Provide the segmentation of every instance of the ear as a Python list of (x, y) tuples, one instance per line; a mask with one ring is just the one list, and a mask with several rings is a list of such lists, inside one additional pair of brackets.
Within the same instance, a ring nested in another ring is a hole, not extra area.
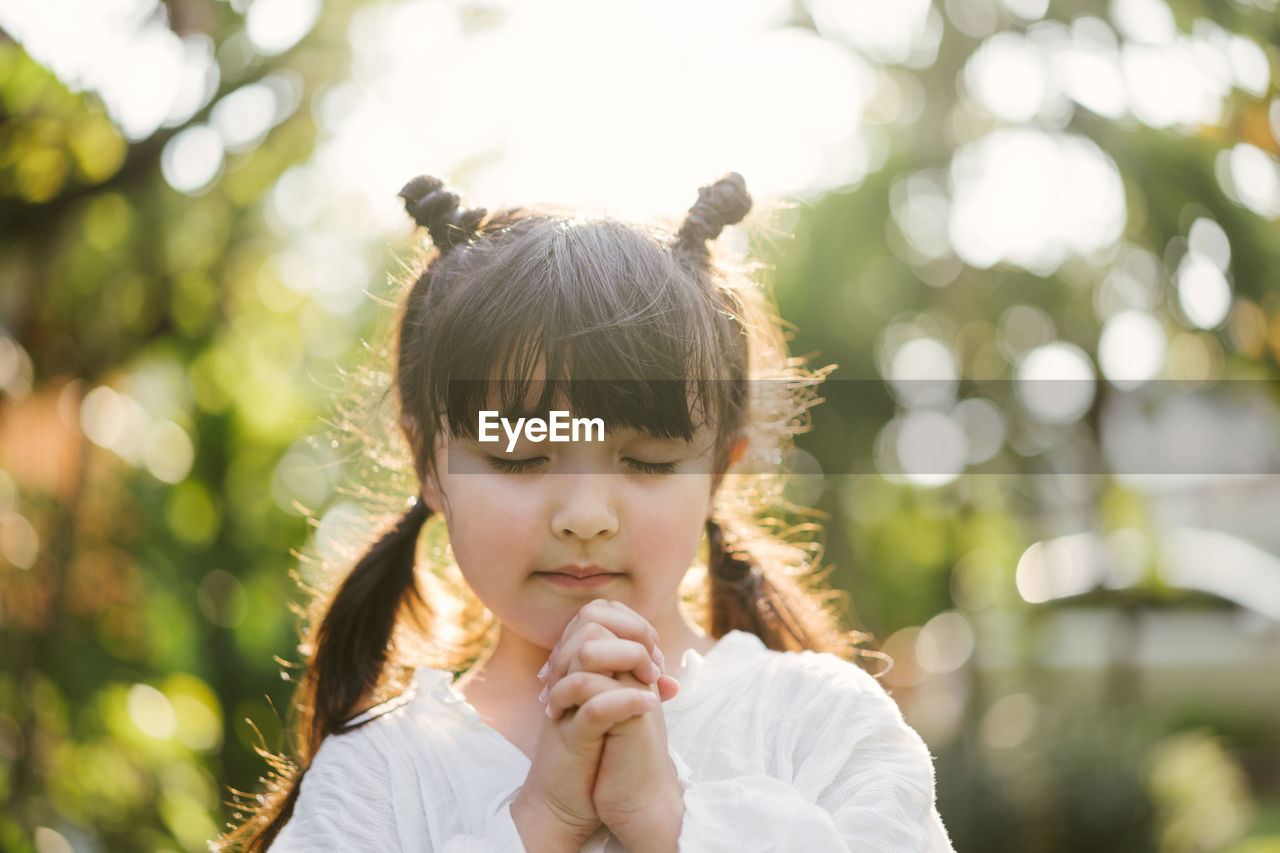
[[(724, 476), (728, 469), (742, 459), (749, 445), (749, 441), (746, 436), (739, 434), (732, 442), (725, 457), (724, 469), (718, 472), (713, 479), (712, 488), (712, 498), (718, 491)], [(710, 519), (711, 511), (709, 507), (707, 518)]]
[(421, 431), (415, 418), (410, 414), (406, 412), (401, 414), (399, 423), (410, 449), (416, 452), (420, 442)]
[(420, 484), (421, 499), (436, 514), (442, 512), (443, 503), (442, 494), (437, 476), (434, 470), (428, 470), (424, 475)]

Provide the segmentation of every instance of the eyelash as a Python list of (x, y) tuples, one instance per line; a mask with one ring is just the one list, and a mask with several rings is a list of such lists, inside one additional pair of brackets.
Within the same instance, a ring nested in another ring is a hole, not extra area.
[(506, 473), (525, 473), (529, 472), (543, 461), (543, 456), (530, 459), (508, 459), (503, 457), (487, 456), (488, 462), (495, 470)]
[[(488, 456), (488, 462), (495, 470), (506, 473), (529, 473), (544, 461), (546, 457), (537, 457), (529, 459), (510, 459), (502, 457)], [(657, 476), (664, 476), (674, 474), (678, 466), (678, 462), (647, 462), (630, 458), (623, 460), (639, 473)]]
[(624, 460), (641, 473), (650, 475), (663, 476), (674, 474), (679, 464), (673, 461), (667, 462), (645, 462), (640, 460), (630, 459)]

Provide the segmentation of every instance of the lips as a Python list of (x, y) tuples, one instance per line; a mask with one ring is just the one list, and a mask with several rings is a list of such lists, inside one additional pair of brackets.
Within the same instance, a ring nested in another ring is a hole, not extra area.
[(623, 573), (606, 570), (598, 566), (569, 565), (561, 567), (555, 570), (535, 573), (555, 586), (572, 589), (579, 588), (593, 588), (605, 585), (616, 579), (623, 577)]
[(622, 573), (607, 570), (597, 565), (587, 565), (574, 564), (562, 566), (544, 574), (550, 574), (565, 575), (579, 580), (591, 577), (603, 575), (617, 575)]

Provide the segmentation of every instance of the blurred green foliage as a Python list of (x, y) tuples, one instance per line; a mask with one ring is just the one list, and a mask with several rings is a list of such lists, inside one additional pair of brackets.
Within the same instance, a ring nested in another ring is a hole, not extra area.
[[(277, 658), (296, 659), (293, 573), (310, 528), (296, 500), (315, 510), (333, 497), (343, 461), (302, 437), (332, 408), (328, 388), (342, 384), (336, 365), (355, 363), (382, 309), (370, 303), (349, 314), (332, 313), (285, 286), (272, 262), (278, 239), (264, 223), (264, 203), (278, 177), (310, 156), (318, 134), (312, 101), (343, 75), (349, 2), (327, 3), (309, 36), (280, 56), (243, 58), (224, 50), (219, 89), (186, 123), (128, 142), (92, 95), (73, 93), (11, 40), (0, 41), (0, 450), (0, 849), (54, 850), (62, 838), (80, 850), (198, 850), (229, 821), (228, 788), (251, 791), (266, 768), (255, 747), (278, 749), (289, 695)], [(1031, 738), (994, 747), (983, 739), (984, 714), (1006, 692), (970, 667), (960, 725), (938, 752), (940, 807), (960, 850), (1226, 850), (1249, 853), (1280, 849), (1280, 737), (1272, 724), (1232, 728), (1228, 712), (1194, 725), (1134, 707), (1042, 706)], [(980, 43), (944, 15), (939, 58), (927, 67), (894, 70), (919, 82), (931, 107), (918, 119), (889, 128), (892, 156), (854, 191), (833, 193), (795, 216), (792, 240), (756, 248), (773, 265), (782, 315), (797, 328), (792, 350), (841, 367), (832, 379), (878, 380), (874, 346), (886, 323), (927, 317), (957, 331), (956, 348), (965, 370), (991, 352), (997, 318), (1016, 305), (1032, 305), (1057, 319), (1067, 339), (1093, 354), (1100, 332), (1088, 285), (1098, 274), (1073, 261), (1044, 277), (1011, 265), (958, 269), (946, 287), (929, 286), (904, 255), (890, 212), (894, 185), (913, 170), (945, 167), (952, 152), (945, 129), (962, 67)], [(1006, 452), (987, 473), (968, 473), (940, 489), (920, 489), (881, 479), (868, 464), (879, 427), (895, 413), (890, 396), (840, 400), (818, 408), (805, 446), (832, 473), (820, 498), (833, 581), (849, 590), (859, 622), (882, 639), (952, 608), (1025, 620), (1027, 608), (1010, 581), (1021, 553), (1052, 531), (1033, 477), (1039, 461)], [(1184, 332), (1248, 375), (1276, 378), (1280, 307), (1271, 273), (1280, 261), (1276, 225), (1224, 197), (1214, 170), (1217, 152), (1241, 139), (1276, 154), (1266, 115), (1277, 94), (1274, 71), (1266, 97), (1232, 93), (1223, 126), (1184, 133), (1116, 122), (1077, 109), (1064, 130), (1093, 139), (1121, 172), (1130, 216), (1123, 239), (1160, 255), (1197, 214), (1214, 218), (1230, 236), (1238, 311), (1264, 324), (1263, 346), (1231, 330)], [(284, 68), (301, 80), (300, 104), (256, 145), (228, 156), (219, 177), (192, 196), (173, 190), (160, 173), (164, 146), (237, 88)], [(1266, 45), (1273, 70), (1280, 28), (1272, 16), (1246, 5), (1182, 2), (1173, 7), (1182, 30), (1204, 16)], [(1148, 524), (1143, 497), (1101, 477), (1088, 494), (1092, 521), (1100, 531)], [(204, 29), (219, 49), (232, 43), (242, 27), (241, 4), (205, 3)], [(1102, 3), (1053, 3), (1051, 18), (1107, 13)], [(1034, 691), (1039, 678), (1030, 649), (1016, 648), (1015, 667)], [(314, 464), (294, 477), (279, 465), (291, 453)], [(1010, 365), (997, 363), (987, 378), (1008, 379)]]

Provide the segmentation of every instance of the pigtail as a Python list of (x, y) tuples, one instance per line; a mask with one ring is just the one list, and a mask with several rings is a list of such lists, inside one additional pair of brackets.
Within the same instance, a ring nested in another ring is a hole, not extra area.
[(715, 521), (709, 518), (706, 523), (710, 596), (710, 634), (718, 638), (733, 630), (743, 630), (758, 635), (768, 648), (779, 650), (799, 650), (823, 648), (823, 643), (811, 635), (805, 627), (804, 600), (797, 589), (788, 589), (787, 585), (769, 574), (749, 557), (736, 555), (726, 546), (722, 527)]
[(308, 753), (313, 755), (326, 735), (339, 731), (343, 723), (352, 716), (360, 699), (373, 693), (381, 680), (393, 631), (402, 608), (409, 607), (421, 620), (430, 617), (430, 610), (416, 583), (415, 554), (418, 535), (431, 511), (421, 498), (386, 532), (359, 561), (337, 591), (316, 634), (312, 656), (302, 687), (307, 699), (305, 706), (313, 709), (310, 720), (304, 721), (303, 732)]
[(295, 762), (259, 749), (275, 771), (247, 821), (217, 842), (216, 850), (242, 849), (248, 853), (267, 850), (291, 816), (306, 771), (325, 737), (344, 730), (344, 724), (355, 712), (361, 699), (373, 695), (381, 682), (395, 626), (401, 611), (409, 607), (421, 623), (430, 617), (430, 610), (416, 583), (415, 555), (419, 532), (432, 512), (421, 498), (364, 555), (341, 584), (327, 608), (314, 641), (306, 673), (299, 686), (295, 706), (299, 711)]

